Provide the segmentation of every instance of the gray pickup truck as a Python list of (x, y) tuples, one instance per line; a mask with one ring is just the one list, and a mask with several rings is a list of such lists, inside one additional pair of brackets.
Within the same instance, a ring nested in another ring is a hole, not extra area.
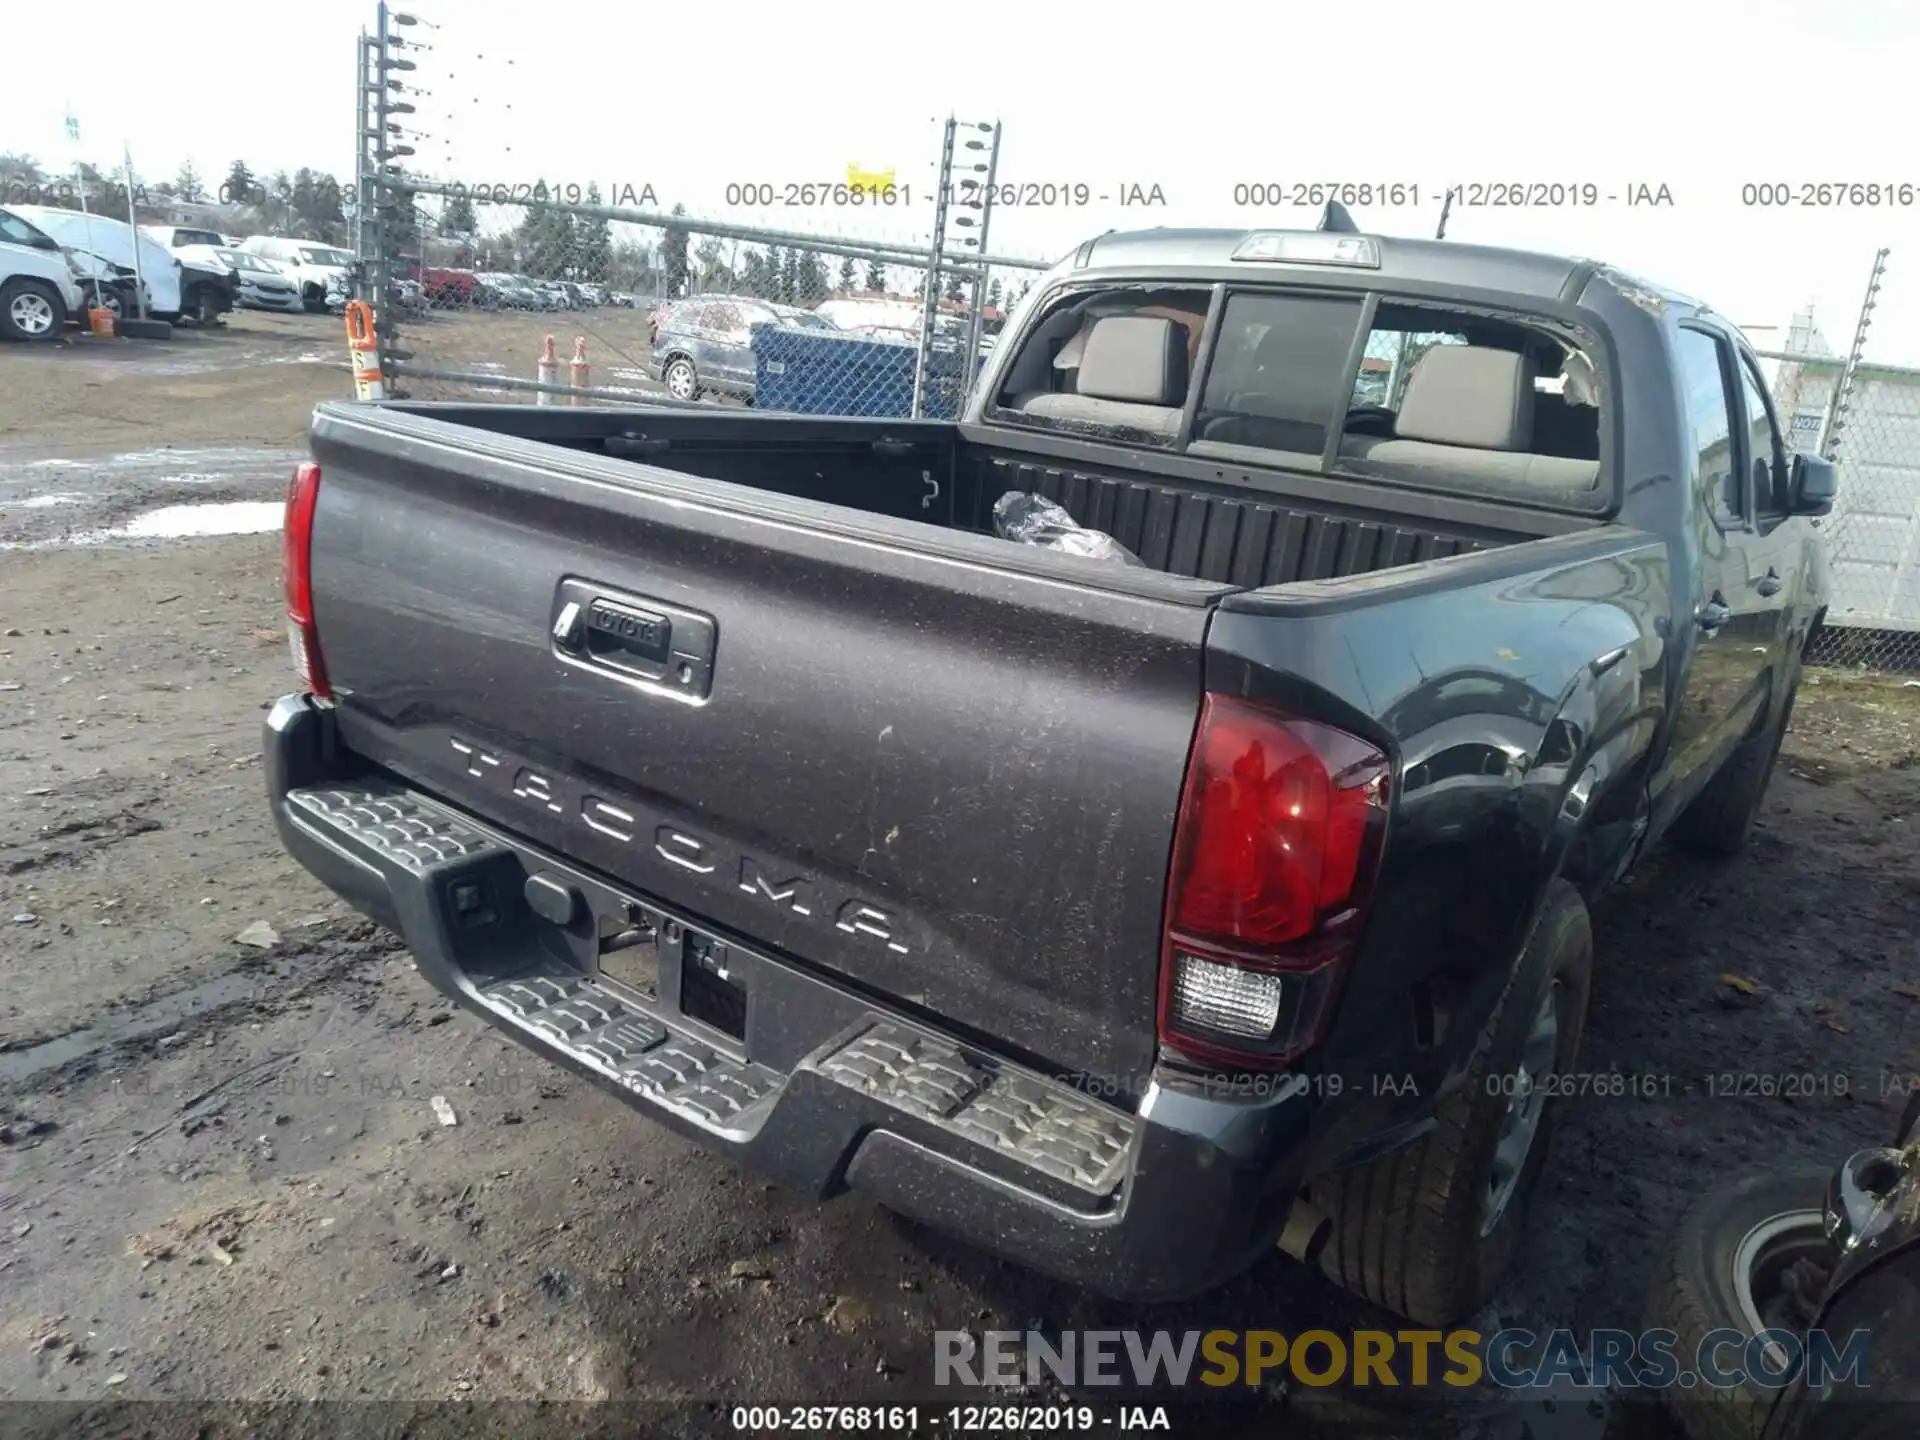
[[(264, 734), (271, 804), (284, 844), (319, 878), (406, 939), (426, 980), (495, 1027), (665, 1124), (823, 1198), (850, 1189), (1012, 1258), (1120, 1297), (1172, 1297), (1212, 1287), (1279, 1244), (1395, 1311), (1435, 1323), (1469, 1312), (1502, 1273), (1547, 1150), (1554, 1074), (1575, 1066), (1592, 970), (1587, 904), (1661, 834), (1722, 853), (1739, 847), (1760, 803), (1829, 583), (1814, 519), (1832, 506), (1833, 467), (1788, 451), (1754, 356), (1737, 330), (1700, 303), (1586, 261), (1335, 231), (1152, 231), (1090, 240), (1033, 285), (957, 423), (828, 419), (701, 409), (325, 403), (287, 498), (287, 617), (304, 689), (274, 705)], [(994, 534), (996, 500), (1038, 492), (1142, 562), (1089, 559)]]

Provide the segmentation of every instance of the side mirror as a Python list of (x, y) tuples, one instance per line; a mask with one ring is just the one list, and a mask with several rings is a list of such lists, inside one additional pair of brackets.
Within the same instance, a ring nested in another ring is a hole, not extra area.
[(1831, 512), (1837, 492), (1837, 471), (1833, 462), (1813, 454), (1796, 453), (1791, 463), (1789, 482), (1789, 512), (1794, 515), (1823, 516)]

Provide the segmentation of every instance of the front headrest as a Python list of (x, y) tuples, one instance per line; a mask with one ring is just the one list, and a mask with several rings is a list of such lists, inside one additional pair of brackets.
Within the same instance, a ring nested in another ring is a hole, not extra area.
[(1527, 451), (1532, 440), (1535, 366), (1531, 358), (1520, 353), (1477, 346), (1435, 345), (1420, 356), (1410, 376), (1395, 424), (1395, 433), (1400, 439), (1500, 451)]
[(1142, 316), (1110, 316), (1097, 320), (1087, 331), (1079, 363), (1075, 389), (1082, 397), (1170, 407), (1183, 405), (1186, 393), (1188, 348), (1185, 330), (1167, 318)]

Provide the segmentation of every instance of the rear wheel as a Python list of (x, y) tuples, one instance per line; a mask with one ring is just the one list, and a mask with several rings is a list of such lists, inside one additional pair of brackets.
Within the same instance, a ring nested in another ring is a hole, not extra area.
[(1484, 1301), (1509, 1267), (1546, 1154), (1558, 1105), (1550, 1077), (1569, 1072), (1577, 1061), (1590, 988), (1592, 941), (1587, 910), (1574, 886), (1556, 879), (1462, 1087), (1440, 1107), (1431, 1133), (1367, 1165), (1315, 1184), (1315, 1197), (1333, 1221), (1332, 1235), (1321, 1251), (1321, 1265), (1336, 1283), (1400, 1314), (1429, 1325), (1444, 1325), (1471, 1313)]
[(56, 289), (46, 282), (26, 277), (16, 277), (0, 287), (0, 330), (9, 338), (22, 341), (43, 342), (59, 339), (67, 319), (65, 303)]
[(683, 356), (670, 360), (663, 377), (665, 385), (670, 395), (679, 400), (690, 401), (698, 398), (700, 391), (697, 374), (691, 361)]

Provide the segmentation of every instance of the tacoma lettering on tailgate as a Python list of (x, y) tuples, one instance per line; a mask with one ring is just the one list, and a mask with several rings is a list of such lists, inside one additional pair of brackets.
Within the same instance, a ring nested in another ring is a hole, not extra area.
[(513, 759), (457, 737), (449, 738), (467, 776), (506, 790), (509, 795), (623, 845), (646, 847), (661, 864), (737, 887), (745, 895), (799, 917), (827, 924), (847, 938), (901, 955), (912, 953), (902, 922), (885, 909), (858, 895), (835, 896), (818, 880), (649, 815), (645, 806), (624, 796), (619, 802), (572, 784), (563, 776), (547, 776)]

